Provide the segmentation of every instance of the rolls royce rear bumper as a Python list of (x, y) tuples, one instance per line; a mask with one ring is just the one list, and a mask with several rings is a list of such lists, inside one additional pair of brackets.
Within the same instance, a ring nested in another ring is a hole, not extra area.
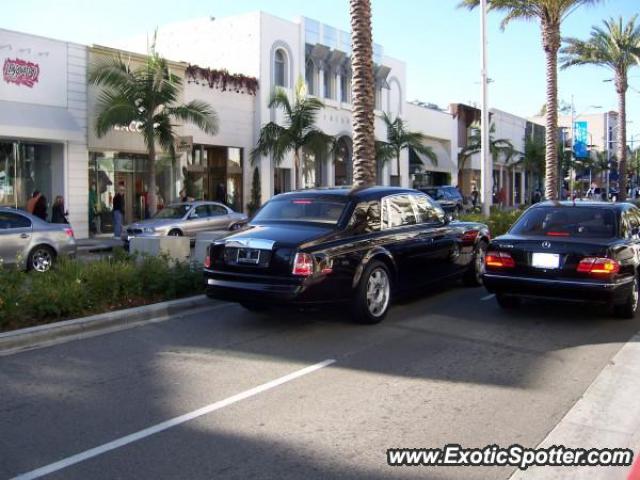
[(229, 274), (205, 269), (204, 273), (206, 294), (211, 298), (233, 302), (247, 302), (263, 304), (286, 306), (298, 306), (334, 303), (339, 300), (335, 294), (328, 294), (328, 285), (323, 281), (327, 279), (323, 277), (296, 278), (292, 277), (267, 277), (263, 278), (247, 275)]

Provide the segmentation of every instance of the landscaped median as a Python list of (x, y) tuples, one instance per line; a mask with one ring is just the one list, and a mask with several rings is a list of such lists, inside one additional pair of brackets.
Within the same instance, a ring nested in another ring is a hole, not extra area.
[(202, 273), (199, 268), (194, 268), (187, 263), (175, 262), (164, 256), (153, 257), (149, 256), (137, 257), (117, 250), (113, 257), (90, 262), (61, 259), (52, 271), (42, 274), (0, 268), (0, 331), (13, 330), (68, 319), (155, 303), (203, 293)]
[(488, 226), (492, 238), (506, 233), (507, 231), (520, 216), (524, 211), (519, 209), (511, 210), (504, 210), (492, 209), (490, 216), (488, 218), (479, 213), (472, 213), (461, 215), (460, 220), (484, 223)]

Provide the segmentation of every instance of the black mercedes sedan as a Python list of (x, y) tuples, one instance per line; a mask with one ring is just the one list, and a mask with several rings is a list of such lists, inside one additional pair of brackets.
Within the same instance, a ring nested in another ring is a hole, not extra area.
[(213, 298), (237, 302), (250, 310), (261, 310), (273, 305), (307, 306), (342, 303), (351, 307), (355, 319), (363, 323), (378, 323), (385, 317), (394, 296), (402, 292), (419, 290), (447, 279), (461, 277), (469, 285), (480, 285), (489, 233), (485, 224), (450, 222), (442, 209), (426, 195), (415, 190), (392, 187), (372, 187), (359, 190), (340, 188), (305, 190), (277, 195), (262, 207), (245, 230), (216, 241), (209, 247), (204, 270), (207, 295)]
[(613, 306), (616, 315), (623, 318), (632, 318), (638, 309), (638, 277), (640, 261), (640, 210), (629, 203), (567, 202), (545, 202), (537, 204), (525, 211), (507, 233), (492, 240), (485, 258), (486, 271), (483, 277), (486, 288), (496, 295), (497, 301), (502, 308), (512, 308), (518, 306), (522, 298), (552, 299), (556, 300), (599, 303)]

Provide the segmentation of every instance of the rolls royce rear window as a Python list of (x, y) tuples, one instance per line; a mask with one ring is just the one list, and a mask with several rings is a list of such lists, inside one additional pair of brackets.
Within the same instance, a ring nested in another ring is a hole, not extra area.
[(267, 203), (258, 213), (253, 221), (257, 222), (280, 221), (309, 222), (336, 225), (341, 217), (347, 202), (339, 199), (324, 199), (311, 197), (305, 198), (292, 198), (274, 199)]

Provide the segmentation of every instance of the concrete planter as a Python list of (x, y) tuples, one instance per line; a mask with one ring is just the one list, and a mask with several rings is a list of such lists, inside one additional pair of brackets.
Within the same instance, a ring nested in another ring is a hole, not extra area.
[(171, 261), (188, 262), (190, 255), (190, 239), (185, 237), (178, 237), (169, 236), (165, 237), (135, 237), (130, 240), (130, 252), (134, 254), (154, 256), (164, 255), (168, 256)]

